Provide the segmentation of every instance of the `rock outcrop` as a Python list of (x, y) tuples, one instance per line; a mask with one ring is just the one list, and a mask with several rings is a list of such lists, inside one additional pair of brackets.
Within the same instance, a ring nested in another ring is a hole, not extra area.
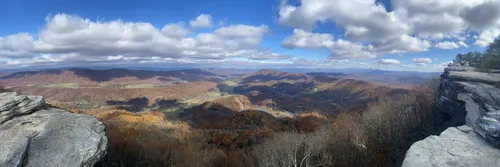
[(407, 152), (403, 165), (404, 167), (423, 166), (499, 166), (500, 160), (500, 88), (493, 86), (500, 82), (500, 71), (483, 72), (471, 67), (451, 67), (445, 69), (444, 73), (441, 77), (441, 82), (440, 89), (438, 93), (437, 106), (440, 109), (438, 114), (441, 120), (438, 126), (447, 129), (438, 136), (431, 136), (421, 141), (414, 143)]
[(500, 89), (492, 85), (500, 82), (500, 73), (496, 72), (497, 73), (488, 73), (480, 72), (474, 68), (470, 67), (453, 67), (451, 68), (446, 68), (445, 72), (442, 76), (437, 106), (440, 108), (443, 124), (440, 126), (447, 127), (459, 126), (465, 124), (472, 127), (475, 131), (495, 145), (500, 146)]
[(18, 95), (12, 92), (0, 93), (0, 167), (34, 166), (75, 167), (91, 167), (105, 155), (107, 143), (103, 124), (93, 117), (82, 115), (74, 114), (64, 110), (46, 107), (42, 97), (38, 96), (28, 96)]
[(37, 109), (39, 109), (43, 107), (45, 103), (44, 102), (42, 97), (40, 96), (25, 96), (21, 95), (17, 96), (17, 93), (13, 92), (4, 92), (0, 97), (0, 124), (1, 124), (10, 119), (13, 117), (26, 114), (29, 114)]
[(402, 166), (405, 167), (432, 167), (436, 166), (443, 167), (491, 167), (500, 165), (500, 151), (488, 143), (480, 136), (474, 132), (472, 128), (465, 125), (458, 127), (452, 127), (447, 129), (438, 136), (431, 136), (424, 139), (413, 144), (407, 153)]

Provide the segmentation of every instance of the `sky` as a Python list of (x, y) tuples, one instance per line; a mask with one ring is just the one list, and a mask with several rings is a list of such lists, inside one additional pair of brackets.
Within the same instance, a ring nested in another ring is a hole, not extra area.
[(198, 68), (218, 67), (225, 68), (307, 68), (330, 69), (353, 68), (373, 68), (385, 70), (439, 72), (459, 53), (484, 50), (500, 33), (500, 0), (237, 0), (167, 0), (163, 1), (143, 0), (76, 0), (72, 1), (60, 0), (29, 1), (25, 0), (0, 0), (0, 70), (11, 69), (28, 69), (70, 67), (175, 67)]

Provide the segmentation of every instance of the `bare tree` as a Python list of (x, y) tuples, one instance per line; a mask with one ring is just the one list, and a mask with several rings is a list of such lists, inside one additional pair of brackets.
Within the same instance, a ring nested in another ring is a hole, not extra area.
[(307, 167), (322, 166), (326, 165), (328, 156), (325, 154), (329, 134), (327, 130), (319, 130), (311, 134), (303, 134), (292, 132), (288, 132), (276, 134), (273, 138), (268, 140), (256, 147), (255, 152), (259, 166), (266, 167)]
[(383, 99), (373, 106), (371, 106), (369, 110), (363, 114), (363, 121), (365, 125), (367, 136), (371, 149), (377, 153), (386, 153), (391, 159), (392, 163), (397, 163), (409, 147), (413, 142), (428, 134), (433, 124), (428, 122), (432, 121), (432, 109), (433, 101), (432, 96), (429, 96), (424, 93), (409, 93), (411, 94)]

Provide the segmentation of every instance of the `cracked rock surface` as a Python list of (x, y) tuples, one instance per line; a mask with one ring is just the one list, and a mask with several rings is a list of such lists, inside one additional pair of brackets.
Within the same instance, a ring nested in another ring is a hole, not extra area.
[(496, 83), (500, 81), (500, 74), (497, 70), (493, 73), (478, 72), (475, 68), (469, 67), (451, 67), (445, 69), (445, 73), (442, 75), (440, 88), (438, 97), (438, 106), (446, 119), (442, 122), (444, 127), (457, 126), (466, 124), (473, 128), (477, 133), (494, 145), (500, 147), (500, 89), (492, 85), (492, 83)]
[(402, 166), (405, 167), (437, 167), (435, 166), (444, 167), (491, 167), (500, 165), (500, 150), (495, 148), (480, 136), (474, 132), (472, 128), (465, 125), (458, 127), (452, 127), (447, 129), (438, 136), (430, 136), (423, 140), (414, 143), (408, 151)]
[(450, 67), (445, 69), (444, 73), (441, 77), (441, 83), (439, 89), (437, 103), (441, 120), (438, 124), (444, 131), (438, 136), (430, 136), (413, 144), (407, 152), (402, 167), (433, 167), (437, 166), (442, 167), (487, 167), (500, 166), (500, 88), (492, 86), (500, 81), (500, 71), (496, 70), (491, 70), (487, 72), (480, 71), (472, 67)]
[(41, 109), (45, 104), (40, 96), (22, 96), (10, 92), (8, 93), (0, 93), (0, 114), (3, 122), (0, 123), (0, 167), (16, 167), (20, 166), (33, 167), (91, 167), (105, 155), (107, 143), (103, 124), (93, 117), (82, 115), (74, 114), (64, 110), (53, 108)]

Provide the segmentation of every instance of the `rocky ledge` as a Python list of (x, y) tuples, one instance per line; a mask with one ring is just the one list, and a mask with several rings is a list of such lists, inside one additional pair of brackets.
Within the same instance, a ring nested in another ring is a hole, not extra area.
[(476, 69), (471, 67), (451, 67), (445, 69), (445, 72), (442, 76), (439, 94), (438, 103), (443, 121), (441, 126), (448, 127), (459, 126), (465, 124), (472, 127), (475, 131), (495, 145), (500, 147), (500, 89), (492, 85), (500, 82), (500, 73), (497, 71), (493, 71), (496, 73), (488, 73), (480, 72)]
[(447, 128), (440, 136), (431, 136), (421, 141), (414, 143), (407, 152), (403, 165), (404, 166), (498, 166), (500, 162), (500, 88), (493, 86), (500, 81), (500, 72), (492, 70), (488, 72), (483, 72), (471, 67), (451, 67), (445, 69), (444, 73), (441, 77), (441, 83), (438, 94), (437, 105), (439, 109), (438, 115), (441, 120), (438, 127)]
[(64, 110), (46, 107), (43, 98), (39, 96), (25, 96), (12, 92), (0, 93), (0, 167), (38, 166), (91, 167), (105, 155), (107, 143), (103, 124), (93, 117), (82, 115), (74, 114)]
[(489, 144), (480, 136), (475, 133), (472, 128), (465, 125), (460, 127), (452, 127), (447, 129), (438, 136), (431, 136), (421, 141), (419, 141), (413, 144), (407, 153), (403, 165), (405, 167), (432, 167), (436, 166), (443, 167), (489, 167), (498, 166), (500, 163), (500, 151)]

